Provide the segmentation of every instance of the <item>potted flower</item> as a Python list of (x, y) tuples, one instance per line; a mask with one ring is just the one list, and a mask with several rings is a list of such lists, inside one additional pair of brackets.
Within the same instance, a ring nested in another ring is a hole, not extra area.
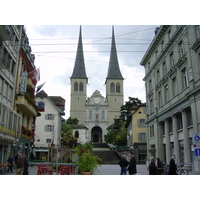
[(84, 153), (80, 156), (78, 161), (77, 163), (78, 169), (82, 175), (92, 175), (94, 171), (95, 171), (98, 166), (100, 166), (100, 162), (103, 160), (98, 157), (99, 156), (94, 156), (91, 152), (88, 152)]

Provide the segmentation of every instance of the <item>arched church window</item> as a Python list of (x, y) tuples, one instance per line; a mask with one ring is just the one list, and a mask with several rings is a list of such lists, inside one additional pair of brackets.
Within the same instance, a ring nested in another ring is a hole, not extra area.
[(78, 91), (78, 83), (76, 81), (74, 84), (74, 91)]
[(118, 82), (116, 85), (116, 92), (119, 93), (120, 93), (120, 84)]
[(75, 131), (75, 138), (79, 138), (79, 131)]
[(83, 91), (83, 84), (84, 83), (80, 82), (79, 87), (79, 91)]
[(115, 92), (115, 84), (113, 83), (111, 83), (110, 87), (110, 91), (113, 92)]

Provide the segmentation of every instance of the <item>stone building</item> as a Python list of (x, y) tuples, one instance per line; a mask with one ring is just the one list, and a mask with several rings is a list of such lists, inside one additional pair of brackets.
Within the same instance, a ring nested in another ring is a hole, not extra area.
[(36, 96), (35, 100), (38, 106), (38, 110), (40, 111), (41, 116), (37, 118), (36, 122), (35, 133), (35, 138), (33, 152), (37, 159), (42, 159), (42, 157), (46, 157), (46, 161), (49, 158), (47, 158), (49, 147), (52, 145), (59, 148), (61, 147), (60, 137), (61, 139), (61, 124), (63, 119), (61, 118), (66, 114), (64, 113), (65, 107), (65, 101), (62, 97), (58, 96), (49, 96), (45, 93), (44, 89), (36, 94)]
[(127, 145), (134, 151), (134, 155), (137, 161), (137, 163), (145, 163), (147, 158), (147, 141), (146, 126), (145, 122), (146, 116), (146, 104), (141, 104), (137, 106), (133, 106), (131, 109), (131, 114), (128, 118), (126, 125), (127, 129)]
[(112, 31), (112, 41), (111, 45), (110, 58), (107, 75), (105, 82), (106, 88), (106, 97), (103, 97), (98, 90), (93, 93), (91, 97), (87, 97), (87, 89), (88, 79), (86, 73), (86, 69), (84, 59), (84, 54), (82, 42), (82, 33), (80, 27), (80, 31), (78, 45), (75, 63), (72, 75), (70, 79), (71, 81), (71, 95), (70, 114), (71, 118), (76, 118), (79, 120), (79, 124), (83, 125), (88, 128), (84, 141), (81, 142), (89, 142), (91, 141), (100, 143), (104, 141), (104, 137), (107, 133), (107, 127), (114, 123), (114, 119), (120, 115), (120, 107), (124, 104), (123, 78), (119, 67), (116, 47), (115, 42), (114, 31), (114, 27)]
[(147, 118), (146, 120), (148, 137), (147, 138), (147, 143), (148, 157), (152, 156), (156, 157), (159, 156), (164, 161), (169, 163), (171, 156), (174, 156), (176, 163), (192, 163), (194, 159), (194, 151), (192, 141), (192, 137), (193, 133), (200, 133), (200, 83), (200, 26), (188, 25), (162, 25), (155, 30), (155, 35), (140, 64), (145, 67), (145, 75), (144, 79), (146, 88)]
[(10, 25), (0, 25), (0, 163), (6, 164), (9, 153), (14, 153), (11, 148), (15, 142), (16, 142), (20, 135), (20, 123), (21, 117), (18, 112), (14, 108), (15, 102), (15, 98), (16, 82), (18, 74), (17, 75), (18, 70), (19, 54), (20, 44), (22, 32), (22, 26)]

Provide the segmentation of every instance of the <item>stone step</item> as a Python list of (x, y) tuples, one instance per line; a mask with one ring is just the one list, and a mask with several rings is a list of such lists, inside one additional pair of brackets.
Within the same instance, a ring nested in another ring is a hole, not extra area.
[(95, 149), (94, 147), (93, 152), (93, 154), (101, 158), (102, 159), (102, 163), (100, 164), (118, 164), (118, 163), (120, 159), (120, 158), (116, 152), (109, 149)]
[(108, 144), (106, 143), (92, 143), (93, 147), (96, 148), (109, 148)]

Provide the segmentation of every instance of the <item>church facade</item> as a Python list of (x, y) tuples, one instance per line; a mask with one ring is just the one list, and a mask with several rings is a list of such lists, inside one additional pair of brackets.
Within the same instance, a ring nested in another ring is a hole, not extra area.
[(124, 102), (124, 96), (123, 83), (124, 79), (121, 73), (118, 61), (114, 32), (114, 26), (112, 29), (112, 40), (111, 45), (110, 58), (108, 66), (107, 76), (105, 81), (106, 89), (106, 97), (102, 96), (98, 89), (89, 97), (87, 97), (87, 87), (88, 81), (84, 59), (84, 54), (82, 40), (82, 32), (80, 27), (79, 39), (73, 72), (70, 78), (71, 85), (70, 108), (70, 117), (79, 119), (79, 125), (83, 125), (84, 132), (78, 129), (73, 128), (73, 132), (79, 143), (91, 142), (102, 143), (104, 142), (104, 137), (107, 133), (107, 128), (114, 123), (114, 119), (118, 118), (120, 114), (120, 109)]

